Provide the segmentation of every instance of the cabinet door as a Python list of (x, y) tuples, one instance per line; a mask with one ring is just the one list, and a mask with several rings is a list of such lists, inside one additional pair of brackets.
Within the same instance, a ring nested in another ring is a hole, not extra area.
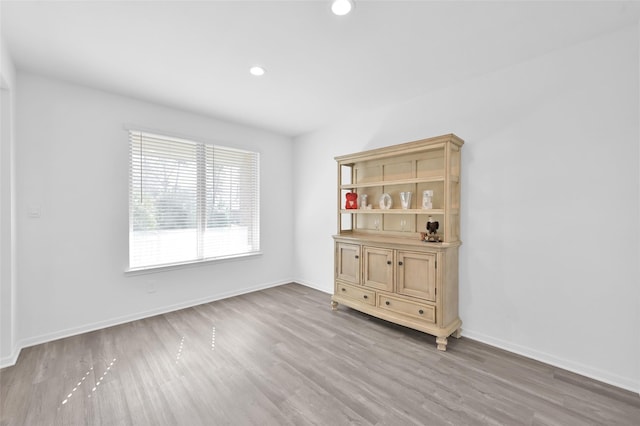
[(393, 291), (393, 250), (365, 246), (363, 249), (364, 263), (364, 271), (363, 284), (369, 287), (390, 292)]
[(336, 278), (348, 282), (356, 284), (360, 284), (360, 245), (342, 243), (336, 243)]
[(436, 253), (422, 253), (403, 251), (397, 251), (397, 293), (420, 298), (432, 301), (435, 301), (436, 287)]

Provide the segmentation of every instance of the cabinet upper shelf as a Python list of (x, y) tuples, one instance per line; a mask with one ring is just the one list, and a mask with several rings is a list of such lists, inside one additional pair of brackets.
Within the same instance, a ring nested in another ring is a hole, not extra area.
[[(437, 182), (444, 182), (445, 179), (444, 176), (432, 176), (432, 177), (391, 180), (361, 183), (345, 184), (340, 185), (340, 189), (352, 189), (372, 187), (387, 186), (397, 185), (412, 184), (422, 183)], [(453, 182), (459, 182), (459, 176), (451, 176), (450, 179)]]

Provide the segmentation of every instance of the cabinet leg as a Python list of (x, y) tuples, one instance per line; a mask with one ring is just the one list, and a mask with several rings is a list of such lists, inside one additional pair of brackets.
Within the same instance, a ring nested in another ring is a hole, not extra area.
[(331, 307), (332, 311), (333, 311), (337, 310), (338, 302), (332, 300), (331, 303)]
[(453, 331), (455, 332), (450, 336), (458, 339), (461, 337), (461, 336), (461, 328), (456, 329), (458, 330)]
[(447, 337), (437, 337), (436, 340), (437, 345), (437, 349), (441, 351), (446, 351), (447, 344), (448, 340)]

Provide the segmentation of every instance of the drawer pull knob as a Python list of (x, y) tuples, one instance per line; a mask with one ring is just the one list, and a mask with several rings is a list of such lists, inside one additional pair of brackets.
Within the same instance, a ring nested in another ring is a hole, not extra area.
[(387, 306), (390, 305), (390, 301), (386, 301), (385, 303)]
[(420, 316), (421, 315), (425, 313), (424, 312), (421, 308), (419, 311)]
[(401, 261), (397, 263), (401, 266), (403, 265), (403, 262)]
[(344, 288), (340, 289), (344, 292), (346, 291), (346, 288)]
[(365, 299), (368, 299), (368, 295), (363, 295), (364, 300)]
[(392, 263), (389, 259), (387, 262), (388, 265), (391, 265)]
[(355, 258), (358, 259), (359, 259), (359, 255), (355, 255)]

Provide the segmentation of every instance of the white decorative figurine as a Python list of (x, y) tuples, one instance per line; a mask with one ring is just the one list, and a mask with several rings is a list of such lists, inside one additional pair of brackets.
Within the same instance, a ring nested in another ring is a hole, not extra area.
[(380, 209), (387, 210), (391, 208), (392, 206), (392, 200), (391, 196), (387, 193), (385, 193), (380, 197), (379, 204)]
[(409, 209), (411, 205), (411, 198), (412, 192), (400, 192), (400, 194), (402, 209)]
[(423, 193), (422, 205), (422, 209), (431, 209), (433, 208), (432, 201), (433, 194), (433, 190), (424, 190)]
[(360, 197), (359, 205), (360, 209), (366, 209), (367, 207), (367, 194), (361, 194)]

